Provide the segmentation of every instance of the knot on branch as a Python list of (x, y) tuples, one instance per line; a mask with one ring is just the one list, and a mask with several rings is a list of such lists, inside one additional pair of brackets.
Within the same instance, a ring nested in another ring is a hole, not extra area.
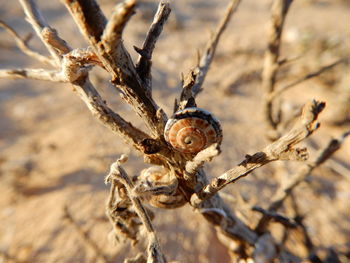
[(92, 64), (97, 64), (98, 62), (96, 55), (88, 49), (76, 49), (64, 55), (63, 56), (61, 67), (61, 71), (60, 73), (65, 80), (66, 81), (72, 83), (76, 82), (87, 77), (88, 73), (92, 68)]
[(162, 147), (160, 142), (154, 139), (149, 138), (145, 138), (147, 139), (142, 140), (139, 145), (140, 145), (142, 152), (146, 154), (153, 154), (158, 153), (161, 149)]

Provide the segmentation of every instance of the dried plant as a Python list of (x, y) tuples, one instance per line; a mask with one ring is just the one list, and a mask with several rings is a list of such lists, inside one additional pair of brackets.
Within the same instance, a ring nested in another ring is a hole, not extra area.
[[(269, 262), (279, 259), (293, 257), (283, 244), (276, 241), (269, 230), (269, 223), (272, 219), (287, 228), (299, 228), (301, 223), (276, 212), (299, 183), (303, 181), (312, 170), (323, 163), (340, 147), (343, 140), (350, 132), (345, 133), (340, 139), (331, 141), (316, 160), (310, 163), (300, 165), (300, 171), (290, 178), (290, 182), (279, 189), (266, 210), (255, 206), (253, 210), (262, 214), (258, 224), (253, 228), (239, 218), (224, 202), (218, 193), (225, 187), (248, 175), (254, 170), (274, 161), (283, 160), (306, 161), (308, 157), (307, 148), (298, 148), (298, 144), (318, 129), (319, 125), (317, 118), (324, 108), (326, 103), (314, 100), (306, 103), (299, 118), (289, 130), (277, 131), (281, 118), (280, 110), (273, 111), (274, 99), (285, 90), (305, 80), (320, 74), (342, 62), (341, 60), (311, 75), (306, 76), (279, 90), (275, 89), (277, 71), (282, 64), (279, 57), (281, 38), (284, 22), (292, 1), (284, 0), (275, 0), (272, 8), (271, 25), (262, 78), (262, 86), (265, 91), (266, 97), (264, 114), (269, 127), (276, 133), (273, 137), (273, 142), (254, 154), (248, 155), (235, 167), (209, 181), (203, 168), (204, 164), (220, 154), (220, 134), (215, 142), (196, 151), (178, 151), (163, 137), (169, 120), (152, 96), (152, 78), (151, 71), (153, 50), (164, 25), (170, 14), (170, 3), (161, 1), (142, 47), (134, 47), (139, 56), (135, 64), (123, 43), (123, 30), (135, 11), (136, 5), (135, 0), (127, 0), (116, 6), (110, 18), (106, 18), (95, 0), (62, 0), (88, 43), (88, 47), (81, 49), (73, 49), (44, 18), (34, 0), (20, 0), (27, 19), (51, 55), (44, 56), (30, 49), (26, 42), (5, 22), (0, 23), (15, 39), (20, 50), (30, 57), (53, 67), (53, 70), (28, 68), (0, 70), (0, 78), (22, 78), (44, 80), (71, 84), (75, 92), (83, 101), (94, 116), (117, 135), (123, 138), (125, 142), (143, 155), (144, 161), (157, 167), (146, 170), (136, 178), (130, 178), (122, 167), (127, 159), (124, 155), (111, 166), (106, 182), (111, 184), (110, 195), (107, 205), (107, 215), (112, 225), (115, 239), (126, 238), (135, 243), (143, 238), (141, 229), (145, 229), (148, 245), (146, 255), (139, 255), (124, 262), (167, 262), (166, 257), (163, 253), (151, 221), (154, 216), (150, 209), (144, 206), (148, 203), (156, 207), (174, 209), (185, 204), (192, 206), (204, 219), (215, 227), (219, 239), (229, 248), (236, 261), (253, 259), (257, 262)], [(196, 65), (183, 80), (183, 88), (178, 100), (176, 100), (174, 112), (184, 111), (190, 117), (198, 119), (204, 114), (203, 119), (211, 124), (210, 114), (198, 109), (199, 112), (189, 110), (197, 107), (196, 96), (202, 90), (202, 86), (214, 56), (217, 45), (227, 24), (239, 5), (240, 0), (231, 0), (216, 31), (210, 38), (203, 54)], [(143, 132), (110, 108), (89, 79), (89, 73), (92, 67), (100, 67), (109, 73), (112, 85), (121, 92), (124, 102), (130, 104), (135, 112), (145, 123), (149, 130)], [(95, 248), (102, 261), (107, 262), (106, 258)], [(74, 222), (70, 214), (66, 211), (66, 218)], [(218, 127), (215, 132), (220, 133)]]

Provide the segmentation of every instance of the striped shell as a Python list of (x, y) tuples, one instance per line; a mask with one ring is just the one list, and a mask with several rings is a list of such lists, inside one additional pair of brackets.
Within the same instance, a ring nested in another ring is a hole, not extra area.
[(195, 107), (191, 107), (177, 112), (168, 121), (165, 128), (164, 135), (167, 142), (170, 143), (175, 150), (185, 153), (197, 153), (214, 143), (221, 143), (222, 139), (222, 132), (220, 124), (217, 119), (212, 116), (208, 111)]

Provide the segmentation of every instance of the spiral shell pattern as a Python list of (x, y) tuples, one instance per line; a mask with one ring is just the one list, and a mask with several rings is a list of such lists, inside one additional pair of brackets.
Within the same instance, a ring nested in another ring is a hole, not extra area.
[(192, 107), (176, 112), (172, 118), (167, 121), (164, 134), (166, 141), (170, 143), (175, 150), (185, 153), (196, 153), (206, 148), (213, 143), (221, 143), (222, 139), (222, 132), (220, 124), (217, 119), (212, 116), (208, 111), (198, 108)]

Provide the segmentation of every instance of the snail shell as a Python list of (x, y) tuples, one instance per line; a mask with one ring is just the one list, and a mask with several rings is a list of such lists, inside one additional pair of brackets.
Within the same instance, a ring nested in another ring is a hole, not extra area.
[[(155, 188), (161, 186), (168, 186), (173, 183), (174, 178), (171, 177), (171, 173), (163, 167), (158, 166), (154, 166), (148, 168), (141, 171), (141, 175), (140, 177), (141, 181), (147, 185), (151, 184), (151, 186)], [(154, 207), (162, 208), (171, 209), (183, 206), (187, 201), (179, 190), (180, 189), (174, 189), (174, 193), (170, 194), (151, 195), (147, 196), (148, 195), (143, 195), (143, 199), (144, 198)]]
[(221, 143), (222, 139), (222, 130), (219, 121), (206, 110), (194, 107), (190, 107), (179, 111), (174, 114), (171, 119), (169, 119), (166, 125), (164, 133), (165, 140), (172, 145), (175, 150), (185, 153), (197, 153), (214, 143)]
[(169, 176), (170, 176), (169, 171), (160, 166), (152, 166), (141, 171), (141, 179), (147, 181), (148, 181), (156, 185), (160, 184), (161, 183), (167, 183), (171, 180)]

